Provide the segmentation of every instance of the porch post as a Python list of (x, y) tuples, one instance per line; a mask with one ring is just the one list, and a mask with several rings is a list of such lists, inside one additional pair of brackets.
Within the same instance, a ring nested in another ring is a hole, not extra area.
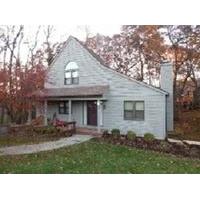
[(71, 112), (72, 114), (71, 110), (72, 112), (72, 104), (71, 100), (68, 101), (69, 105), (69, 108), (68, 121), (71, 121), (72, 119)]
[(44, 100), (44, 125), (47, 126), (47, 100)]
[(37, 102), (36, 105), (36, 118), (38, 118), (39, 117), (41, 112), (40, 113), (41, 109), (41, 102)]
[(97, 103), (97, 125), (98, 133), (102, 132), (101, 131), (101, 126), (100, 128), (101, 124), (101, 102), (98, 98)]
[(83, 106), (84, 106), (83, 109), (84, 114), (82, 115), (84, 116), (83, 119), (83, 124), (86, 125), (87, 125), (87, 103), (85, 100)]

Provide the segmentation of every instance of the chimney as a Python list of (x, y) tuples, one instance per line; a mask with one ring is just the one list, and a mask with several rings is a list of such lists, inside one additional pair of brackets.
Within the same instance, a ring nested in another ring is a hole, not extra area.
[(169, 131), (173, 131), (174, 129), (174, 105), (173, 88), (173, 67), (172, 63), (168, 62), (169, 61), (165, 61), (163, 62), (162, 62), (160, 66), (161, 66), (161, 70), (160, 75), (161, 75), (160, 79), (160, 83), (161, 89), (162, 89), (167, 92), (168, 92), (168, 96), (166, 96), (166, 130)]

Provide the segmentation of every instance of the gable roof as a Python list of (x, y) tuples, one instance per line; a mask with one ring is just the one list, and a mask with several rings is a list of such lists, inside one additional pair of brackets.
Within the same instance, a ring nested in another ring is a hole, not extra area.
[(69, 37), (63, 46), (63, 47), (59, 53), (54, 57), (54, 59), (51, 64), (50, 67), (53, 65), (63, 51), (67, 46), (69, 42), (70, 41), (72, 40), (76, 42), (94, 58), (100, 65), (108, 70), (113, 72), (117, 74), (122, 77), (134, 82), (140, 85), (148, 88), (161, 93), (165, 95), (169, 95), (167, 94), (169, 93), (160, 88), (155, 87), (151, 85), (149, 85), (143, 82), (137, 80), (133, 78), (123, 74), (111, 68), (107, 65), (105, 63), (101, 57), (96, 54), (90, 49), (82, 42), (73, 36), (69, 36)]

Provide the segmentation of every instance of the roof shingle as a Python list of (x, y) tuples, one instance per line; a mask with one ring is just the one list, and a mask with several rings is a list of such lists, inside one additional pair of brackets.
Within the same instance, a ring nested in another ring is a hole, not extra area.
[(109, 86), (107, 85), (98, 85), (96, 86), (82, 87), (64, 88), (46, 88), (42, 90), (38, 91), (36, 91), (33, 95), (33, 96), (42, 97), (81, 97), (96, 96), (100, 96), (102, 95), (108, 90)]

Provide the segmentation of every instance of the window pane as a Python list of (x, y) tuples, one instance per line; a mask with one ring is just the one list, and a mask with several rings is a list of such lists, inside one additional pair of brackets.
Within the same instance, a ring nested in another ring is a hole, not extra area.
[(69, 102), (67, 100), (65, 103), (65, 107), (68, 108), (69, 106)]
[(141, 110), (142, 112), (144, 109), (144, 102), (136, 102), (136, 110), (140, 110), (139, 111)]
[(65, 114), (69, 114), (69, 109), (70, 108), (66, 107), (65, 112)]
[(60, 106), (59, 104), (60, 107), (64, 107), (64, 102), (60, 102)]
[(60, 106), (59, 110), (59, 114), (65, 114), (65, 111), (64, 106), (62, 109)]
[(78, 84), (79, 80), (78, 76), (77, 78), (72, 78), (72, 83), (74, 84)]
[(71, 72), (65, 72), (65, 78), (71, 78)]
[(78, 71), (72, 71), (72, 77), (74, 78), (78, 77)]
[(78, 65), (74, 62), (70, 62), (66, 65), (65, 70), (75, 69), (78, 69), (79, 68)]
[(125, 110), (133, 110), (133, 102), (125, 102)]
[(144, 111), (136, 111), (136, 119), (143, 120), (144, 118)]
[(133, 117), (133, 112), (131, 111), (124, 111), (124, 115), (125, 119), (129, 119), (132, 120), (134, 116)]
[(65, 78), (65, 84), (71, 84), (71, 78)]

